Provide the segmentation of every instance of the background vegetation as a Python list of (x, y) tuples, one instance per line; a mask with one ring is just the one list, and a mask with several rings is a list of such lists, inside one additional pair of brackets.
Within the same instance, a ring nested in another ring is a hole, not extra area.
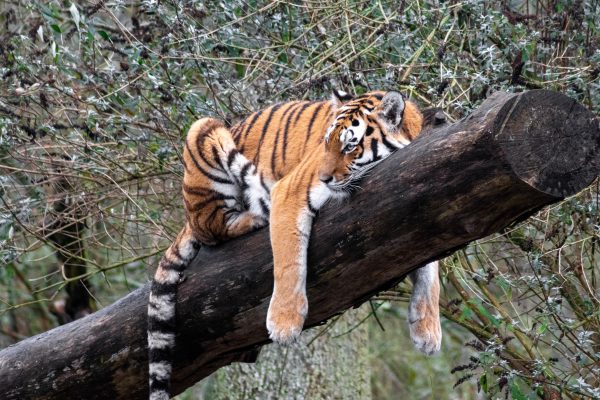
[[(335, 87), (358, 93), (377, 88), (402, 90), (423, 106), (441, 106), (452, 120), (465, 116), (494, 90), (552, 89), (566, 93), (600, 115), (600, 0), (439, 1), (352, 1), (348, 0), (262, 1), (36, 1), (4, 0), (0, 7), (0, 344), (4, 346), (103, 307), (146, 282), (159, 257), (181, 225), (183, 217), (179, 199), (180, 149), (186, 130), (197, 117), (209, 115), (231, 122), (274, 102), (295, 98), (323, 98)], [(599, 186), (597, 182), (582, 193), (454, 254), (443, 262), (444, 354), (431, 360), (414, 354), (403, 330), (408, 286), (402, 285), (372, 301), (380, 321), (369, 317), (372, 393), (374, 398), (474, 398), (483, 394), (491, 398), (600, 398), (600, 241)]]

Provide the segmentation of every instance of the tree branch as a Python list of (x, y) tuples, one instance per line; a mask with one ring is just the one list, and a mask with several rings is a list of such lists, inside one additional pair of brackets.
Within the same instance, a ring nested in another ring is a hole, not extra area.
[[(412, 270), (427, 261), (439, 258), (472, 241), (495, 232), (516, 220), (523, 219), (542, 207), (575, 193), (591, 183), (600, 171), (600, 130), (598, 120), (581, 105), (561, 94), (540, 90), (517, 94), (495, 93), (470, 116), (452, 125), (436, 128), (418, 138), (409, 148), (394, 155), (377, 167), (363, 183), (364, 188), (344, 204), (331, 204), (322, 211), (314, 226), (309, 255), (308, 295), (310, 306), (307, 325), (314, 326), (350, 307), (360, 304), (377, 292), (391, 287)], [(147, 395), (146, 310), (148, 291), (147, 285), (99, 312), (18, 343), (0, 352), (0, 399), (56, 399), (75, 398), (98, 399), (141, 399)], [(272, 287), (272, 260), (267, 229), (263, 229), (215, 248), (202, 249), (179, 291), (177, 345), (173, 384), (174, 393), (178, 393), (220, 367), (236, 360), (252, 361), (255, 350), (267, 342), (265, 318)]]

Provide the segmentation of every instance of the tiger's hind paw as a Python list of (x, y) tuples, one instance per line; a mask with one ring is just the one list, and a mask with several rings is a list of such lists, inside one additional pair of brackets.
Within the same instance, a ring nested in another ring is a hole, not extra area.
[(442, 333), (439, 316), (435, 315), (429, 315), (413, 320), (409, 316), (409, 329), (411, 338), (413, 343), (418, 350), (428, 355), (431, 355), (439, 351), (441, 347)]

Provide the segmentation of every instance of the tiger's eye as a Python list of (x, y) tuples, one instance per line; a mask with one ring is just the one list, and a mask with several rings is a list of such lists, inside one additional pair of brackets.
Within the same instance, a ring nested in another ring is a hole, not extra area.
[(355, 144), (349, 143), (351, 144), (347, 144), (342, 151), (345, 154), (349, 154), (353, 152), (357, 147)]

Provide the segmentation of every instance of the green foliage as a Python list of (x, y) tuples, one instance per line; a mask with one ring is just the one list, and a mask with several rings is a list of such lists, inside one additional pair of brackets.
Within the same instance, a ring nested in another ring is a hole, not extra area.
[[(322, 98), (334, 87), (358, 94), (374, 88), (403, 90), (422, 105), (443, 107), (452, 119), (461, 118), (495, 90), (546, 88), (564, 92), (600, 114), (600, 4), (597, 0), (489, 1), (329, 1), (315, 2), (209, 1), (75, 2), (65, 1), (29, 2), (10, 0), (0, 3), (0, 337), (5, 344), (55, 326), (65, 286), (84, 277), (94, 298), (91, 308), (103, 306), (144, 283), (149, 269), (180, 227), (183, 217), (179, 199), (181, 141), (189, 125), (198, 117), (210, 115), (232, 122), (265, 105), (292, 98)], [(531, 398), (557, 391), (567, 398), (598, 397), (599, 376), (598, 227), (598, 185), (590, 189), (497, 236), (480, 241), (445, 261), (445, 332), (454, 339), (446, 343), (445, 352), (467, 351), (456, 363), (465, 368), (455, 372), (465, 397), (477, 387), (491, 397)], [(71, 274), (59, 255), (73, 255), (70, 244), (84, 249), (85, 273)], [(83, 223), (67, 246), (57, 242), (55, 232), (63, 232)], [(394, 392), (381, 389), (378, 398), (394, 398)], [(374, 364), (375, 377), (382, 378), (382, 370)], [(464, 336), (468, 330), (477, 340)], [(472, 343), (465, 348), (456, 343)]]

